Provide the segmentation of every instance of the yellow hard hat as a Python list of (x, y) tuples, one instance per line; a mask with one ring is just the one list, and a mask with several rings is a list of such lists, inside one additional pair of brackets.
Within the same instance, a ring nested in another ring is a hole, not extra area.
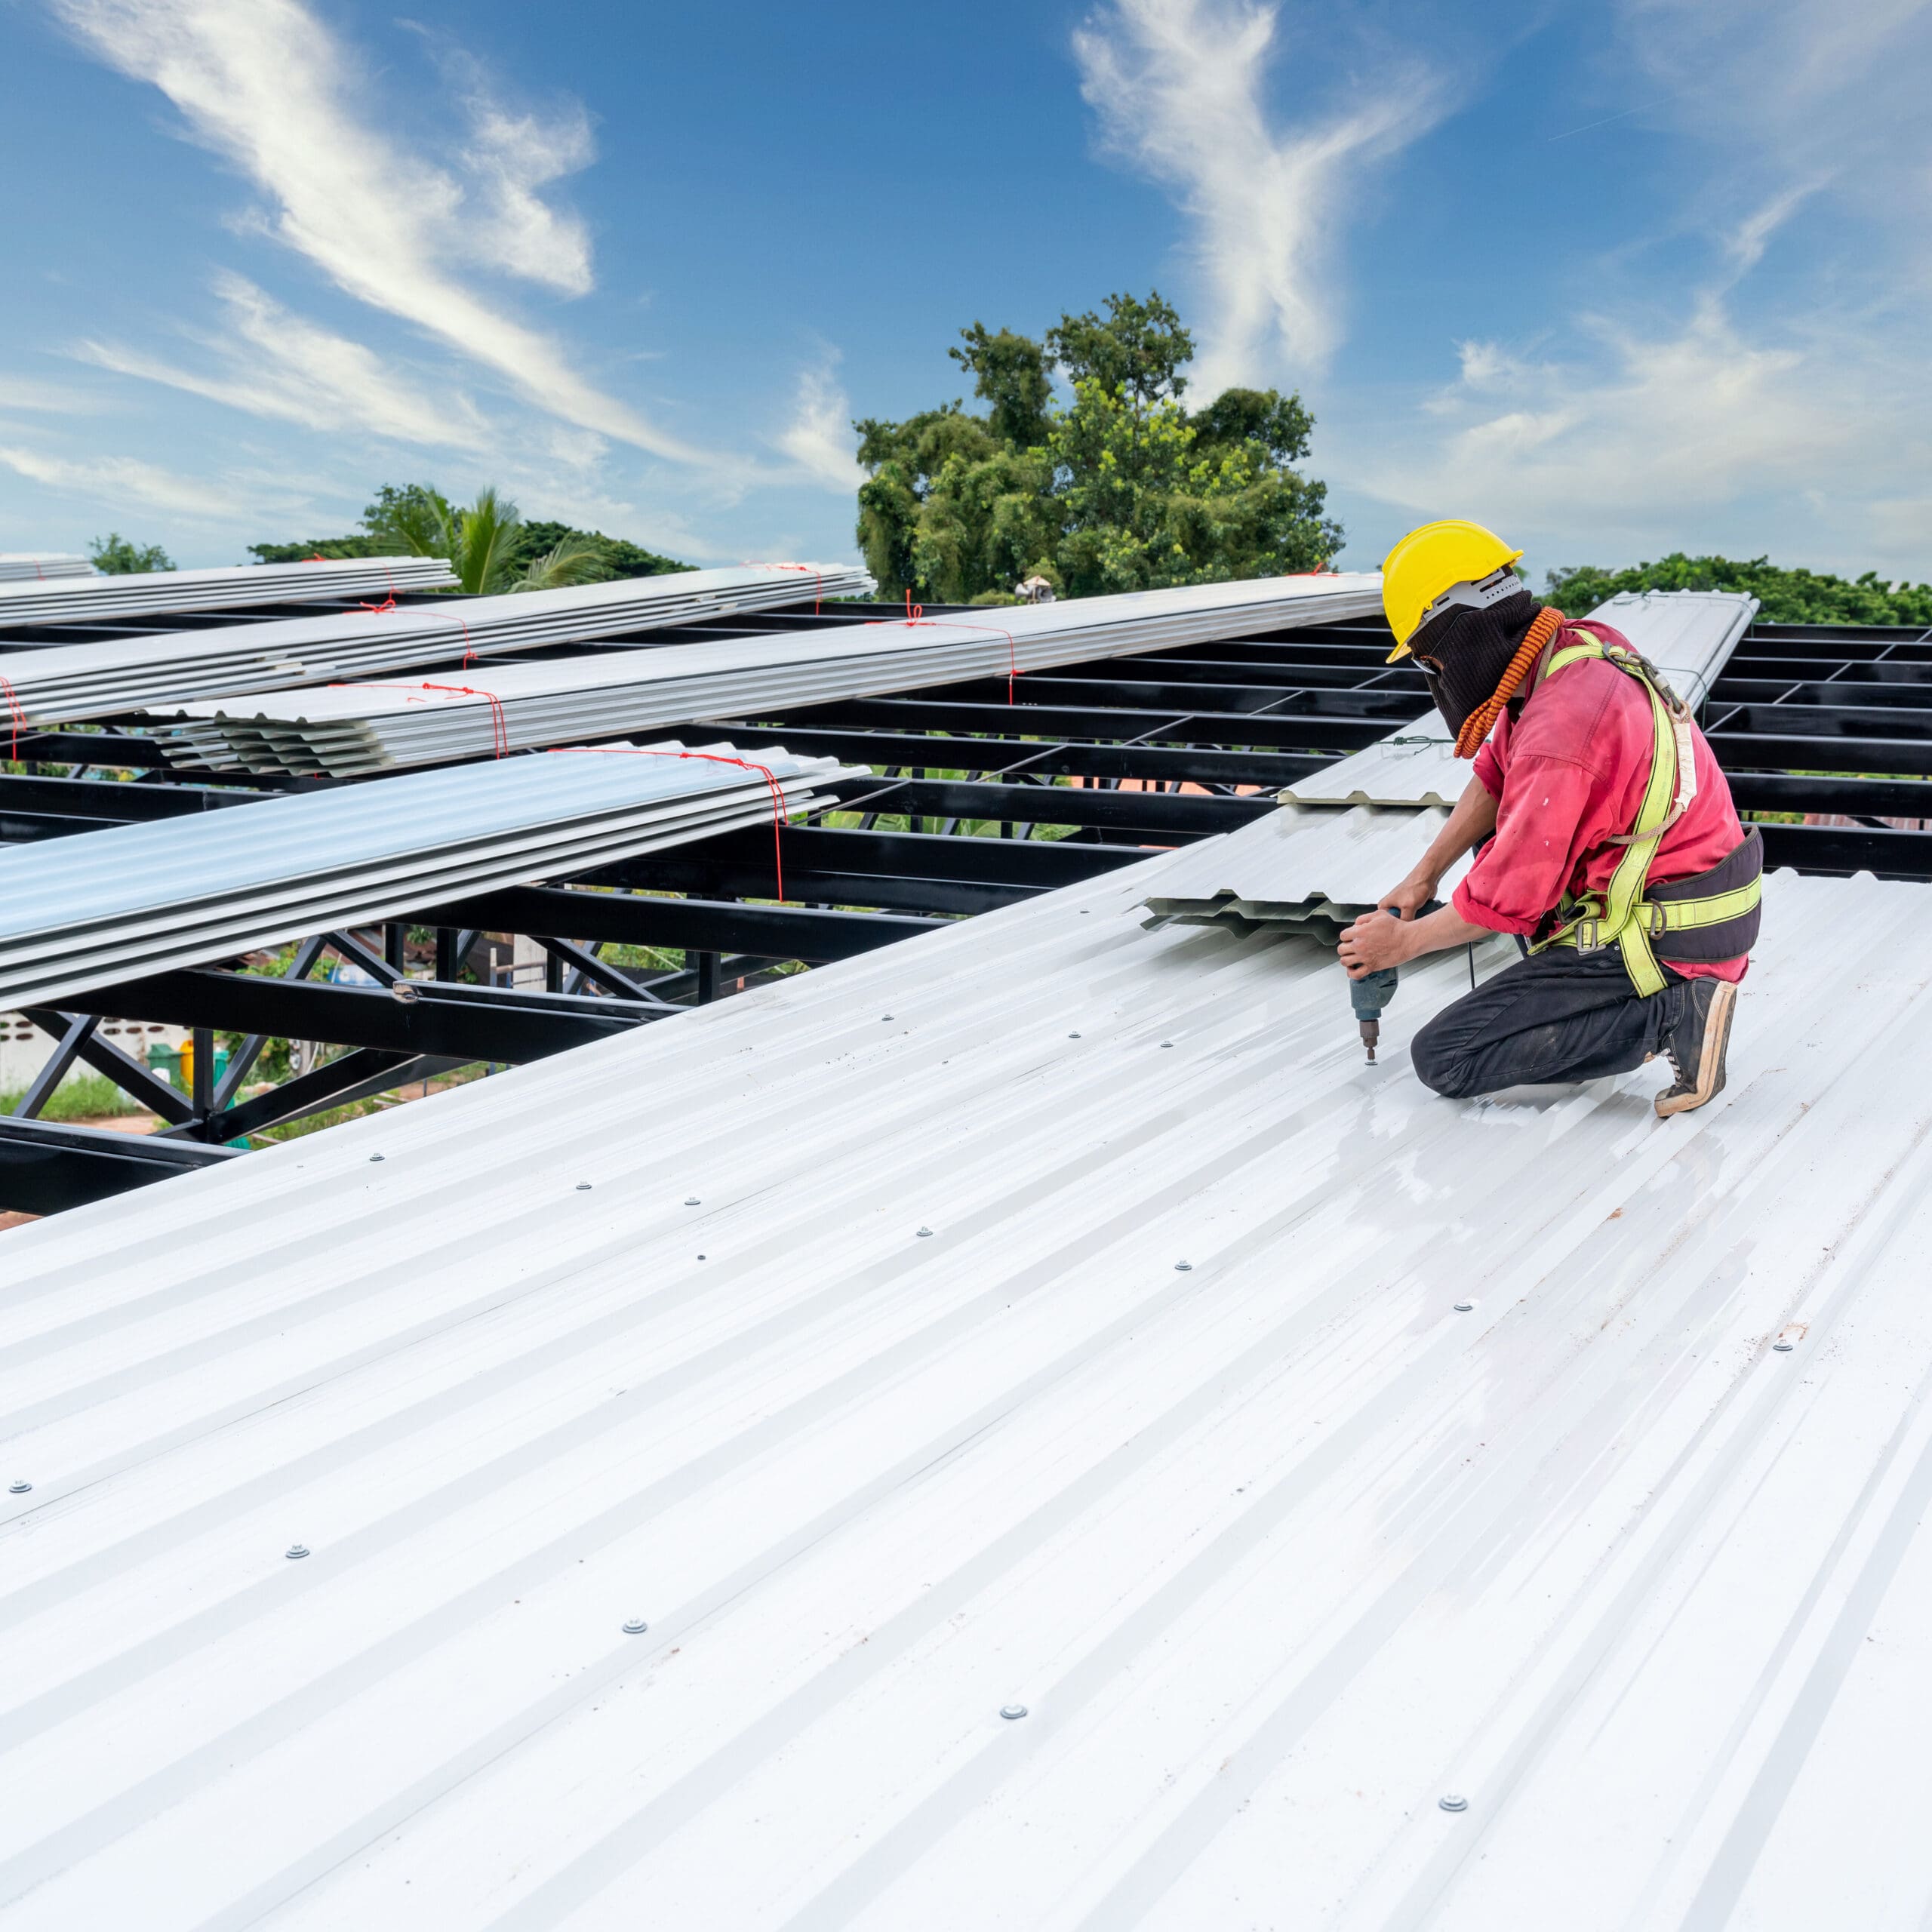
[(1406, 534), (1390, 551), (1383, 565), (1383, 597), (1386, 617), (1398, 641), (1389, 662), (1408, 654), (1411, 639), (1439, 598), (1457, 586), (1478, 584), (1518, 561), (1522, 555), (1486, 528), (1466, 519), (1446, 519), (1426, 524)]

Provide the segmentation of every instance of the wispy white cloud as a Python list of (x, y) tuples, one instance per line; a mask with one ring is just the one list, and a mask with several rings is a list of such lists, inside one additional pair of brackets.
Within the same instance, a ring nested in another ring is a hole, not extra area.
[[(1857, 317), (1826, 317), (1770, 340), (1740, 327), (1721, 295), (1706, 294), (1677, 328), (1644, 332), (1600, 316), (1561, 355), (1531, 357), (1493, 342), (1463, 345), (1461, 377), (1429, 402), (1421, 418), (1360, 423), (1345, 437), (1341, 463), (1351, 486), (1420, 517), (1468, 514), (1505, 530), (1549, 561), (1614, 561), (1675, 549), (1740, 544), (1752, 553), (1776, 547), (1795, 561), (1847, 561), (1925, 574), (1924, 526), (1911, 528), (1909, 512), (1932, 441), (1932, 412), (1909, 358), (1864, 335)], [(1883, 528), (1871, 513), (1875, 498), (1898, 505)]]
[(51, 383), (35, 378), (0, 374), (0, 410), (65, 415), (98, 414), (108, 405), (101, 396), (66, 385)]
[(246, 278), (225, 272), (215, 278), (215, 289), (226, 309), (230, 332), (204, 343), (219, 359), (214, 369), (189, 368), (125, 344), (85, 340), (72, 352), (79, 358), (119, 374), (162, 384), (266, 418), (282, 420), (322, 432), (352, 431), (424, 446), (479, 450), (490, 446), (489, 428), (466, 397), (434, 398), (403, 380), (367, 346), (293, 315)]
[(828, 490), (848, 496), (855, 492), (866, 475), (856, 458), (857, 438), (851, 426), (851, 411), (848, 398), (832, 374), (837, 357), (830, 355), (818, 365), (801, 372), (792, 419), (774, 441), (801, 472)]
[(0, 446), (0, 463), (22, 476), (48, 489), (82, 497), (119, 509), (133, 503), (192, 518), (230, 519), (260, 508), (260, 497), (180, 475), (132, 457), (113, 456), (74, 460), (23, 448)]
[(1386, 61), (1374, 89), (1346, 106), (1309, 113), (1295, 127), (1278, 127), (1267, 102), (1271, 69), (1277, 55), (1277, 9), (1251, 0), (1109, 0), (1073, 37), (1085, 98), (1099, 115), (1104, 146), (1171, 189), (1195, 224), (1194, 251), (1209, 314), (1196, 380), (1204, 389), (1321, 367), (1339, 341), (1341, 322), (1331, 258), (1336, 226), (1369, 165), (1419, 137), (1437, 120), (1437, 91), (1423, 72)]
[(586, 294), (595, 286), (589, 234), (580, 218), (546, 202), (537, 191), (587, 166), (595, 154), (589, 116), (580, 103), (572, 103), (551, 118), (512, 110), (500, 103), (472, 64), (465, 100), (473, 133), (463, 157), (483, 205), (484, 217), (471, 232), (488, 238), (482, 262), (575, 296)]
[(586, 378), (555, 339), (520, 320), (457, 272), (477, 266), (571, 291), (589, 286), (589, 242), (580, 224), (547, 208), (537, 191), (589, 157), (588, 122), (512, 114), (473, 91), (468, 179), (414, 149), (359, 106), (349, 54), (303, 0), (51, 0), (59, 17), (106, 62), (156, 87), (175, 104), (193, 137), (228, 160), (266, 197), (266, 230), (309, 259), (355, 299), (405, 319), (494, 372), (540, 407), (563, 420), (677, 461), (705, 462), (706, 457)]

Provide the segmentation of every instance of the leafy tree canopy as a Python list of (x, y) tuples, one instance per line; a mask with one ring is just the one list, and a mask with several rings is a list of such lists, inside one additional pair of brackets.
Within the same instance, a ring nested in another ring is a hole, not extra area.
[[(1072, 596), (1323, 568), (1341, 546), (1341, 527), (1323, 515), (1326, 488), (1291, 467), (1306, 455), (1313, 420), (1297, 394), (1230, 389), (1192, 413), (1183, 404), (1194, 340), (1158, 291), (1108, 297), (1105, 314), (1064, 315), (1041, 340), (974, 321), (949, 353), (972, 377), (986, 414), (969, 414), (961, 398), (899, 422), (869, 418), (855, 423), (867, 478), (859, 491), (858, 540), (883, 591), (949, 602), (1005, 602), (1024, 577), (1041, 575)], [(1054, 395), (1056, 373), (1072, 392), (1064, 404)]]
[(1617, 571), (1589, 565), (1549, 571), (1545, 598), (1570, 616), (1583, 615), (1616, 593), (1651, 589), (1715, 589), (1748, 593), (1759, 598), (1761, 618), (1774, 622), (1932, 626), (1932, 585), (1887, 583), (1869, 571), (1854, 580), (1803, 569), (1773, 566), (1764, 556), (1746, 561), (1677, 553)]
[(362, 514), (362, 533), (336, 538), (250, 546), (251, 552), (262, 563), (294, 561), (318, 555), (332, 558), (419, 554), (448, 556), (466, 589), (495, 592), (544, 588), (610, 578), (647, 577), (689, 567), (629, 542), (549, 520), (525, 521), (516, 506), (492, 489), (484, 490), (472, 506), (455, 507), (432, 485), (382, 485)]
[(94, 538), (89, 545), (89, 555), (96, 569), (104, 574), (120, 574), (171, 571), (177, 568), (165, 549), (158, 545), (137, 545), (115, 531), (105, 537)]

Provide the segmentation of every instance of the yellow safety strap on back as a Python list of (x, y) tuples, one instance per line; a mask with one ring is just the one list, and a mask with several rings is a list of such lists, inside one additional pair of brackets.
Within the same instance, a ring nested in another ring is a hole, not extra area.
[(1586, 895), (1576, 914), (1532, 951), (1558, 943), (1595, 946), (1617, 943), (1629, 978), (1639, 995), (1647, 998), (1663, 991), (1667, 983), (1651, 948), (1648, 918), (1634, 918), (1658, 841), (1669, 820), (1677, 789), (1678, 743), (1672, 715), (1641, 669), (1598, 640), (1567, 648), (1554, 656), (1549, 667), (1549, 675), (1584, 659), (1603, 659), (1641, 683), (1650, 701), (1655, 738), (1651, 769), (1634, 828), (1602, 895), (1601, 910), (1591, 912), (1595, 895)]

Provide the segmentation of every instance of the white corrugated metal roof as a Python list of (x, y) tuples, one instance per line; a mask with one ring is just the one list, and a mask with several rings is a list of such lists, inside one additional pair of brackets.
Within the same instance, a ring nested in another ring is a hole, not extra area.
[(1140, 903), (1183, 853), (419, 1104), (0, 1236), (7, 1425), (1, 1583), (0, 1885), (9, 1928), (375, 1927), (1918, 1927), (1932, 1890), (1932, 971), (1926, 888), (1774, 875), (1720, 1102), (1666, 1123), (1648, 1106), (1662, 1071), (1460, 1105), (1426, 1094), (1398, 1048), (1466, 980), (1460, 954), (1409, 974), (1364, 1068), (1338, 968), (1303, 940), (1140, 925)]

